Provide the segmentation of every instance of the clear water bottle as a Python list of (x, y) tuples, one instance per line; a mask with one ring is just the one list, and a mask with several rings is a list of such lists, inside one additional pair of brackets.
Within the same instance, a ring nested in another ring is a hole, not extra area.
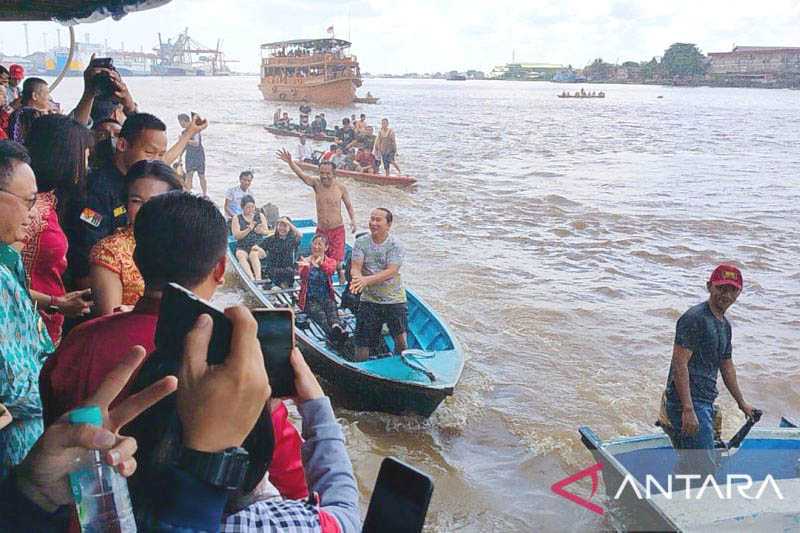
[[(100, 450), (87, 450), (76, 463), (75, 468), (69, 475), (70, 486), (76, 505), (82, 531), (94, 533), (135, 533), (137, 530), (126, 479), (113, 467), (103, 461)], [(102, 427), (102, 414), (98, 406), (88, 406), (71, 411), (68, 416), (70, 424), (88, 424)]]

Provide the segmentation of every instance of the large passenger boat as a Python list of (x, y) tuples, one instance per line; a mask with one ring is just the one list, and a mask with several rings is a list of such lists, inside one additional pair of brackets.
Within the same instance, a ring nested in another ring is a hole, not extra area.
[(356, 57), (348, 53), (351, 43), (342, 39), (329, 38), (325, 39), (302, 39), (262, 44), (261, 82), (259, 86), (265, 99), (290, 102), (305, 102), (318, 104), (339, 106), (350, 105), (355, 97), (355, 89), (361, 86), (360, 70)]

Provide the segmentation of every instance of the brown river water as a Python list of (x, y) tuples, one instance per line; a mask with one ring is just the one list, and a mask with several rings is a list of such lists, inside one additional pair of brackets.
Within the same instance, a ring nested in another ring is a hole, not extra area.
[[(381, 98), (381, 104), (324, 110), (330, 123), (352, 113), (366, 113), (370, 125), (387, 116), (397, 133), (401, 168), (420, 180), (412, 191), (346, 181), (362, 228), (372, 207), (387, 206), (395, 212), (394, 231), (407, 247), (403, 278), (445, 318), (463, 345), (468, 359), (457, 392), (428, 420), (338, 409), (365, 506), (383, 456), (394, 455), (432, 474), (436, 485), (426, 528), (431, 531), (592, 531), (610, 527), (603, 519), (551, 493), (551, 484), (594, 463), (578, 438), (577, 427), (589, 424), (602, 438), (651, 432), (669, 364), (675, 321), (686, 308), (705, 299), (705, 281), (716, 262), (733, 261), (742, 267), (746, 288), (728, 314), (733, 326), (734, 359), (745, 398), (767, 412), (760, 425), (775, 425), (781, 414), (800, 414), (800, 91), (583, 85), (588, 90), (605, 90), (605, 100), (560, 100), (555, 94), (580, 87), (548, 83), (367, 80), (362, 88)], [(273, 154), (283, 146), (294, 149), (295, 139), (276, 138), (262, 129), (277, 106), (262, 101), (255, 77), (226, 78), (130, 78), (128, 82), (141, 108), (166, 120), (171, 141), (178, 137), (177, 113), (195, 111), (211, 119), (204, 136), (210, 194), (219, 203), (242, 169), (255, 169), (253, 191), (259, 203), (279, 204), (283, 215), (314, 217), (313, 195)], [(744, 419), (720, 383), (726, 435), (730, 436)], [(68, 78), (54, 95), (65, 108), (78, 100), (81, 80)], [(227, 305), (243, 297), (232, 276), (218, 300)], [(297, 121), (297, 108), (287, 109)]]

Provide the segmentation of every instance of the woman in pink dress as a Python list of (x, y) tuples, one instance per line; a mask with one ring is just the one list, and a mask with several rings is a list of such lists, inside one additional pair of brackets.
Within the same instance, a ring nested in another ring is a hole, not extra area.
[(91, 304), (90, 290), (67, 292), (62, 278), (67, 266), (66, 256), (68, 244), (60, 223), (60, 216), (83, 196), (85, 185), (88, 155), (93, 136), (84, 126), (66, 116), (58, 115), (46, 115), (34, 121), (29, 132), (27, 146), (32, 160), (31, 166), (36, 176), (38, 192), (35, 206), (37, 213), (28, 229), (27, 238), (21, 251), (32, 297), (37, 303), (44, 322), (53, 341), (57, 345), (60, 340), (65, 317), (79, 317), (89, 313)]

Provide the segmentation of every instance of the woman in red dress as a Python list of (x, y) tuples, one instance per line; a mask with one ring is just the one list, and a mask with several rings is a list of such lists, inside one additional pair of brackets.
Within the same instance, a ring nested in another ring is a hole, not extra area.
[(67, 239), (60, 225), (59, 218), (73, 203), (79, 201), (84, 192), (87, 169), (87, 159), (92, 140), (91, 132), (79, 123), (63, 115), (46, 115), (34, 121), (29, 133), (27, 146), (32, 160), (31, 166), (36, 176), (38, 191), (35, 207), (37, 212), (33, 222), (29, 227), (22, 254), (25, 270), (29, 278), (31, 295), (37, 303), (44, 322), (53, 341), (57, 345), (61, 337), (64, 317), (79, 317), (89, 313), (91, 304), (89, 290), (66, 292), (63, 277), (66, 267)]

